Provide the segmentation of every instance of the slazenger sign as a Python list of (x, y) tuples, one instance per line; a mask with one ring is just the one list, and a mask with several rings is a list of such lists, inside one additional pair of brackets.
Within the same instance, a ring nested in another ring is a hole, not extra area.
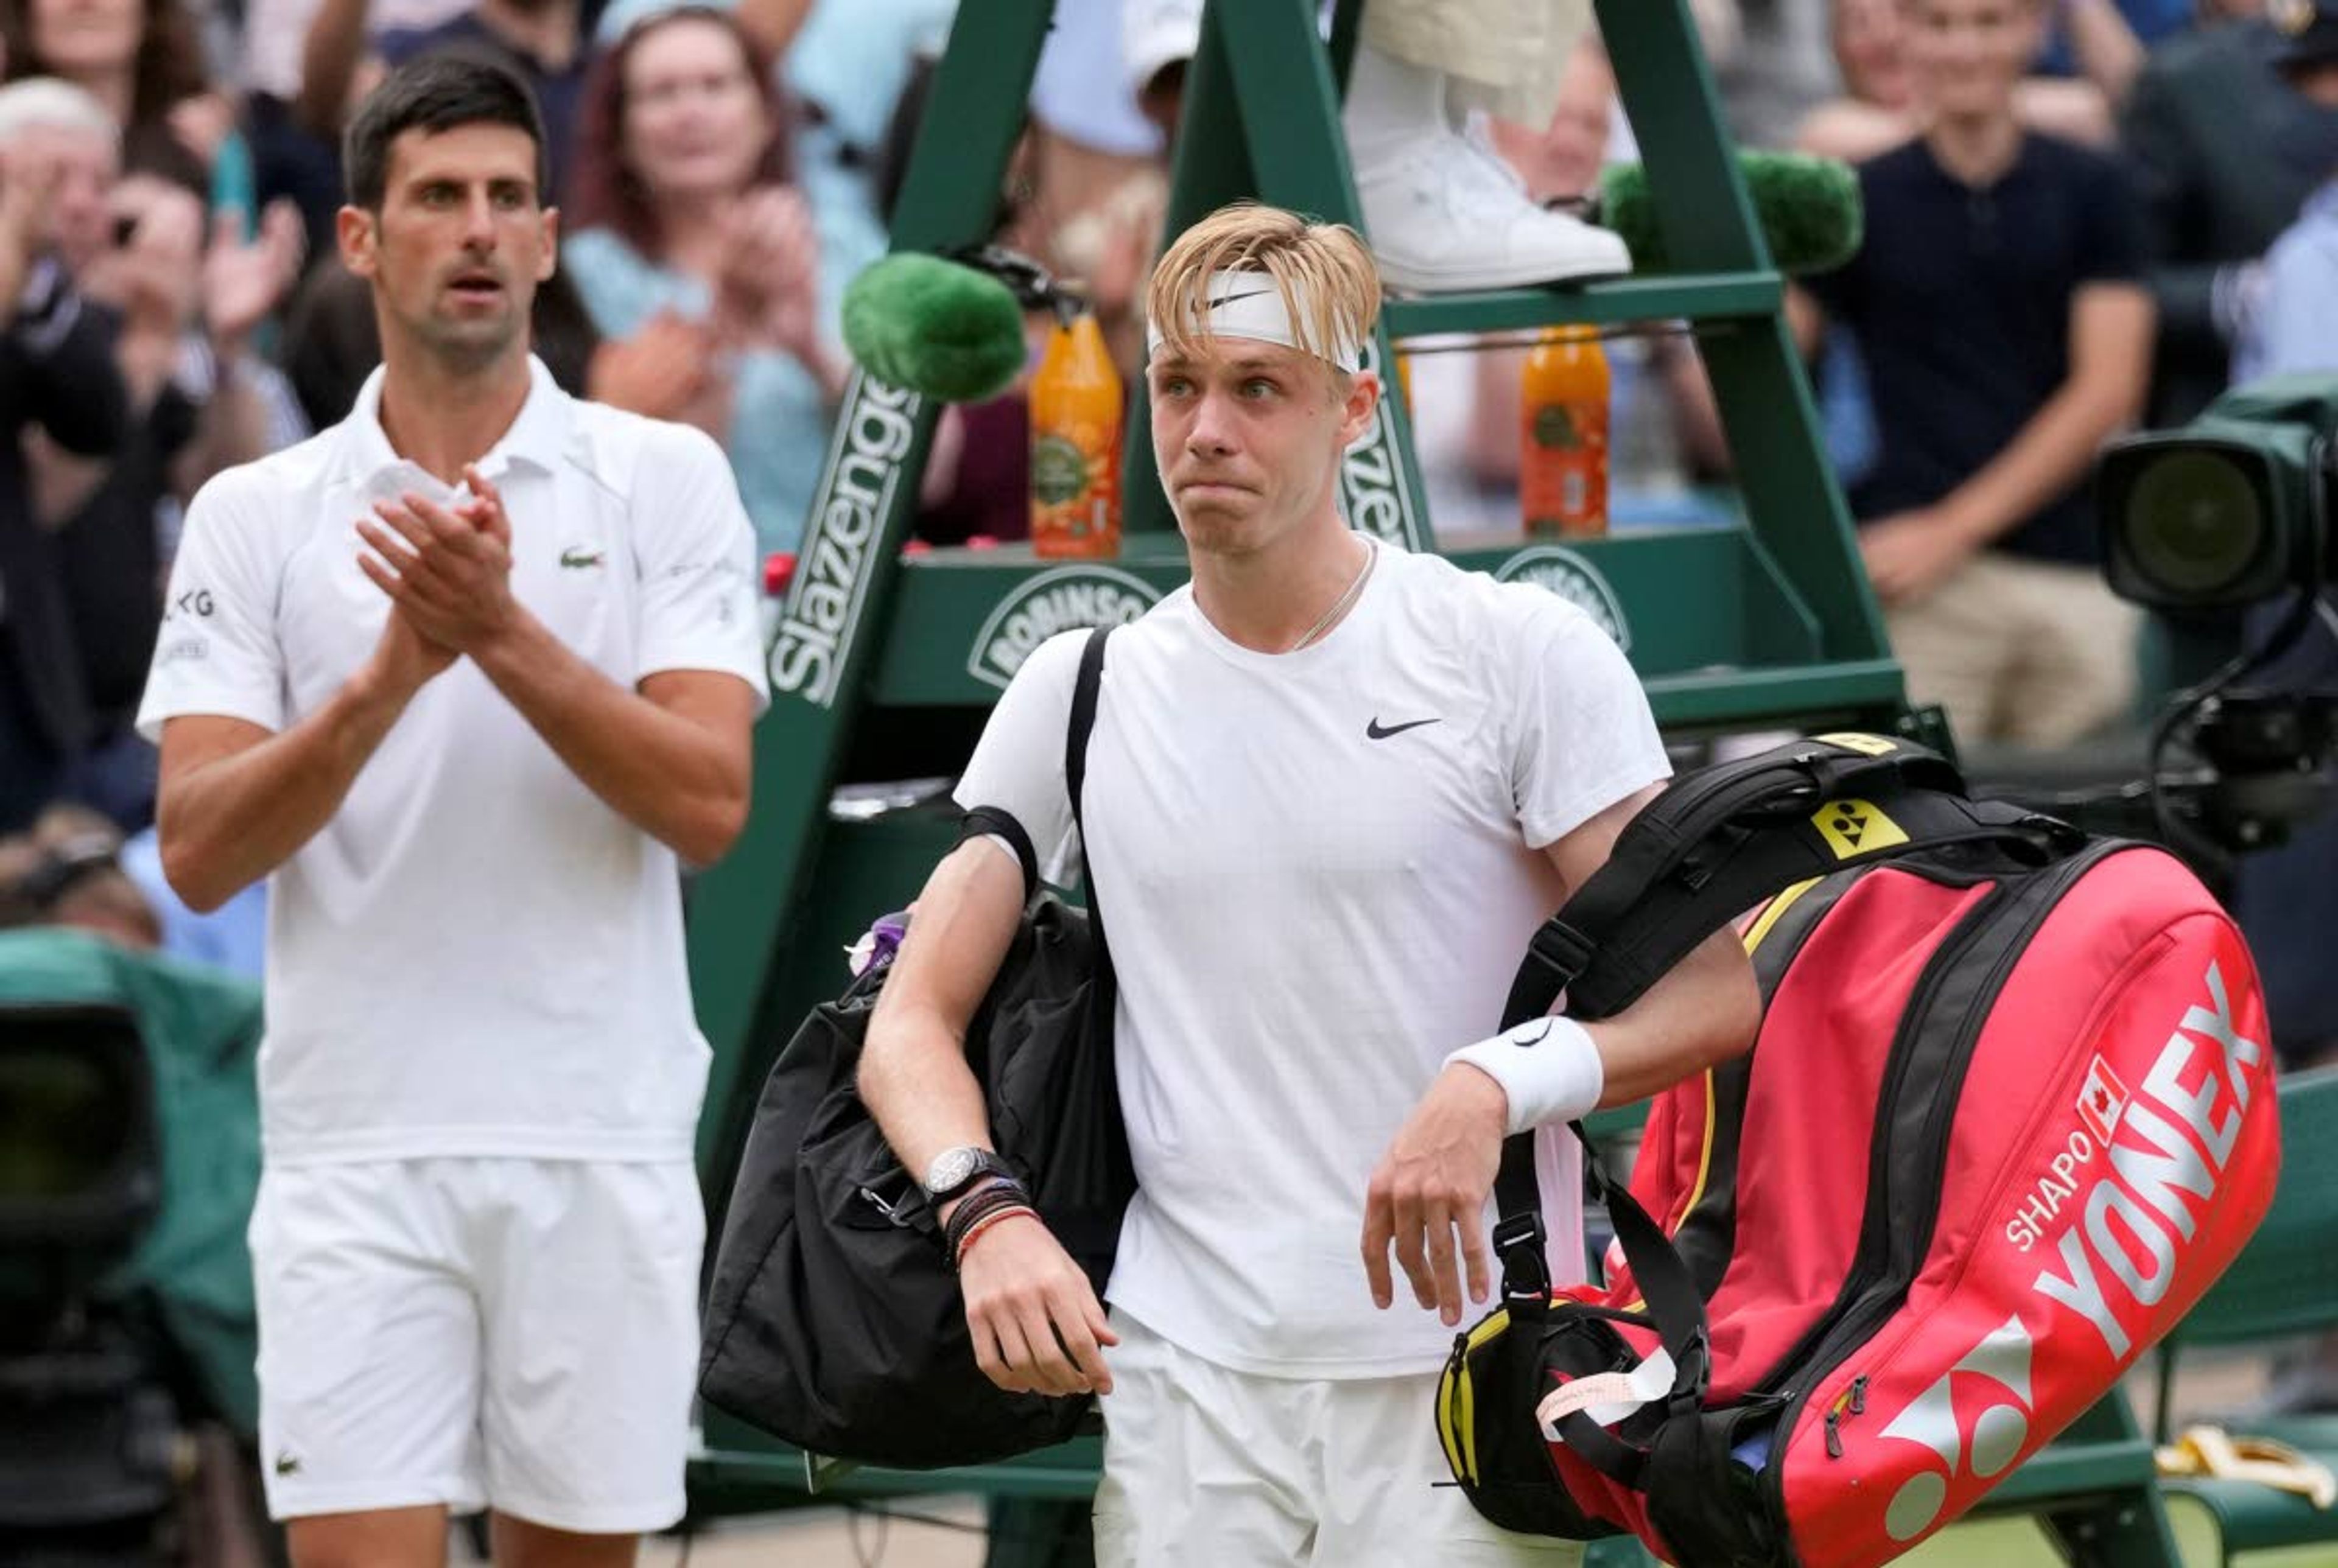
[(774, 691), (792, 692), (824, 708), (832, 705), (838, 690), (842, 650), (850, 646), (857, 632), (869, 578), (869, 552), (895, 503), (906, 458), (913, 444), (920, 399), (914, 394), (855, 371), (825, 466), (823, 487), (815, 499), (790, 593), (770, 652), (769, 674)]
[[(1419, 549), (1423, 545), (1412, 513), (1410, 492), (1402, 472), (1403, 455), (1378, 403), (1367, 426), (1341, 458), (1341, 485), (1344, 515), (1351, 527), (1407, 549)], [(1380, 364), (1377, 342), (1366, 342), (1362, 368), (1378, 372)], [(1383, 377), (1382, 403), (1395, 392), (1387, 377)]]
[(1545, 545), (1529, 548), (1509, 558), (1493, 573), (1496, 581), (1532, 583), (1551, 592), (1580, 608), (1627, 653), (1630, 648), (1629, 629), (1618, 597), (1605, 578), (1586, 557), (1561, 546)]
[(967, 665), (968, 674), (1003, 691), (1029, 655), (1050, 636), (1066, 630), (1122, 623), (1137, 619), (1161, 597), (1151, 585), (1127, 573), (1106, 566), (1076, 565), (1053, 569), (1028, 579), (994, 609), (977, 632)]

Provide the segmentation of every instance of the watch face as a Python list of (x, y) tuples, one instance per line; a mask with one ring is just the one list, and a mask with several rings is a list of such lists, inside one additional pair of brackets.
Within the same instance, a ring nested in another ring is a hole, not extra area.
[(946, 1151), (936, 1159), (928, 1174), (926, 1184), (929, 1191), (947, 1192), (961, 1185), (976, 1172), (981, 1152), (970, 1147), (961, 1147)]

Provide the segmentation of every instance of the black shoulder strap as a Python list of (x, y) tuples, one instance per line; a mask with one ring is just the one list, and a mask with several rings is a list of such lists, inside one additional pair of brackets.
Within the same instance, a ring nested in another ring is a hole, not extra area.
[(1098, 703), (1107, 640), (1115, 627), (1108, 625), (1093, 629), (1083, 651), (1068, 720), (1065, 773), (1071, 811), (1079, 843), (1084, 897), (1093, 942), (1095, 983), (1089, 993), (1099, 1038), (1107, 1037), (1116, 995), (1116, 982), (1106, 939), (1084, 816), (1084, 799), (1087, 750)]
[(1093, 629), (1083, 650), (1070, 709), (1067, 730), (1065, 773), (1074, 824), (1081, 830), (1084, 857), (1086, 852), (1082, 811), (1087, 747), (1095, 716), (1107, 640), (1115, 627), (1108, 625)]

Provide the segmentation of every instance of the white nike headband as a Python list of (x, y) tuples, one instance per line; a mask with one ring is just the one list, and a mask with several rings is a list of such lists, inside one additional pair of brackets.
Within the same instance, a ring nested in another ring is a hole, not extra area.
[[(1211, 337), (1250, 339), (1280, 345), (1310, 354), (1319, 354), (1319, 349), (1303, 338), (1284, 303), (1283, 291), (1273, 276), (1266, 272), (1219, 270), (1211, 274), (1204, 286), (1205, 309), (1203, 325)], [(1356, 371), (1362, 368), (1362, 343), (1346, 333), (1335, 312), (1325, 312), (1335, 336), (1325, 357), (1342, 370)], [(1288, 287), (1302, 316), (1313, 318), (1311, 295), (1304, 279), (1292, 279)], [(1147, 323), (1147, 359), (1158, 354), (1165, 339), (1158, 323)]]

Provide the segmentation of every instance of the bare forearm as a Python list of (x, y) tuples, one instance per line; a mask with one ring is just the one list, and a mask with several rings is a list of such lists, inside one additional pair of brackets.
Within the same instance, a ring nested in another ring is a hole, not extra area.
[(969, 841), (945, 858), (920, 893), (901, 949), (870, 1021), (858, 1080), (862, 1100), (908, 1170), (920, 1173), (945, 1149), (991, 1144), (983, 1093), (966, 1058), (965, 1032), (1012, 941), (1022, 897), (1020, 871), (993, 846)]
[(133, 328), (125, 329), (116, 347), (117, 362), (133, 416), (142, 421), (148, 414), (178, 364), (181, 345), (173, 333)]
[(412, 691), (394, 689), (368, 671), (352, 680), (314, 713), (256, 745), (167, 779), (158, 804), (158, 826), (164, 869), (170, 885), (192, 908), (207, 912), (275, 869), (305, 845), (336, 813), (357, 777), (410, 701)]
[(726, 850), (744, 820), (747, 789), (722, 744), (700, 725), (620, 686), (574, 652), (529, 612), (520, 610), (507, 632), (472, 652), (480, 669), (584, 784), (615, 811), (693, 864), (710, 864)]
[(2063, 9), (2063, 19), (2078, 64), (2087, 79), (2094, 83), (2115, 106), (2122, 103), (2146, 62), (2146, 51), (2111, 0), (2069, 0)]
[(302, 84), (295, 108), (298, 117), (313, 131), (329, 134), (338, 132), (345, 112), (349, 88), (363, 54), (368, 7), (365, 0), (324, 0), (310, 23), (303, 45)]
[(740, 8), (741, 19), (771, 54), (783, 56), (810, 13), (814, 0), (744, 0)]
[(963, 1146), (990, 1146), (992, 1142), (981, 1088), (967, 1061), (963, 1036), (929, 1011), (917, 1006), (886, 1010), (880, 1005), (879, 1019), (872, 1020), (858, 1082), (862, 1100), (908, 1171), (922, 1174), (942, 1151)]
[(1586, 1025), (1599, 1050), (1606, 1076), (1602, 1107), (1631, 1104), (1743, 1053), (1752, 1043), (1760, 1024), (1762, 1007), (1759, 986), (1742, 943), (1734, 929), (1725, 928), (1707, 939), (1631, 1006), (1612, 1018)]
[(2071, 383), (2056, 393), (2003, 451), (1944, 499), (1938, 509), (1953, 519), (1977, 544), (1986, 545), (2011, 532), (2048, 502), (2066, 492), (2087, 473), (2104, 442), (2134, 418), (2135, 400), (2123, 394)]

